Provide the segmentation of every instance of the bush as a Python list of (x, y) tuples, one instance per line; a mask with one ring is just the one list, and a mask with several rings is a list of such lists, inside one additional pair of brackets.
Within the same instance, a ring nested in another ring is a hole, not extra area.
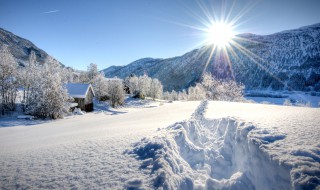
[(99, 101), (106, 101), (110, 100), (110, 96), (106, 95), (101, 96), (99, 97)]
[(137, 92), (133, 97), (134, 98), (141, 99), (145, 99), (145, 95), (141, 92)]

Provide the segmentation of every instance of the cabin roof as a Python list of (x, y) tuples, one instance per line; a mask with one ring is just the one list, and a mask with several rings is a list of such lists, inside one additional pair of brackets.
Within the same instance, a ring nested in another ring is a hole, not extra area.
[(95, 97), (95, 95), (93, 89), (91, 85), (92, 84), (75, 83), (67, 83), (66, 86), (68, 92), (71, 97), (76, 98), (85, 98), (90, 89), (91, 89), (92, 92)]

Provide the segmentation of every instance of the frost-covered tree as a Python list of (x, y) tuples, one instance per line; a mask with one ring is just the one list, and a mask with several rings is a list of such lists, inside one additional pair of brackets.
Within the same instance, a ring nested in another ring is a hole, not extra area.
[(108, 92), (110, 99), (109, 101), (112, 107), (116, 107), (120, 106), (124, 104), (124, 99), (125, 95), (124, 88), (122, 80), (121, 80), (117, 78), (113, 78), (108, 80)]
[(145, 75), (138, 77), (134, 75), (131, 75), (124, 80), (125, 85), (130, 88), (129, 89), (130, 93), (134, 95), (136, 97), (145, 97), (147, 96), (153, 98), (151, 99), (161, 98), (163, 89), (161, 82), (157, 79), (153, 79)]
[(17, 78), (17, 71), (18, 65), (14, 59), (7, 46), (3, 45), (0, 49), (0, 102), (0, 114), (3, 114), (2, 115), (7, 111), (11, 111), (15, 109), (15, 102), (17, 94), (18, 81)]
[(66, 68), (62, 68), (61, 71), (61, 77), (63, 82), (66, 83), (70, 83), (68, 82), (74, 83), (72, 82), (77, 82), (76, 75), (77, 74), (75, 74), (73, 69), (68, 67), (64, 67)]
[(89, 81), (92, 81), (99, 73), (97, 65), (93, 63), (89, 63), (91, 64), (87, 67), (87, 72)]
[(43, 118), (52, 118), (54, 119), (63, 117), (63, 113), (66, 112), (66, 103), (69, 97), (68, 96), (67, 91), (65, 87), (62, 82), (61, 73), (61, 69), (60, 65), (55, 62), (50, 62), (38, 67), (38, 72), (36, 76), (35, 74), (36, 79), (30, 87), (31, 89), (31, 93), (28, 99), (28, 104), (26, 108), (26, 113), (33, 115)]
[(129, 88), (131, 94), (137, 94), (139, 90), (138, 91), (139, 79), (137, 76), (133, 75), (132, 75), (130, 76), (125, 79), (125, 83)]
[(163, 94), (163, 98), (166, 100), (175, 101), (179, 100), (179, 98), (178, 93), (174, 90), (170, 92), (166, 92)]
[(222, 93), (219, 93), (218, 100), (227, 101), (243, 101), (244, 98), (243, 95), (244, 86), (235, 82), (236, 81), (229, 80), (231, 81), (226, 81), (222, 82), (220, 87), (221, 89), (222, 90), (218, 91)]
[(178, 93), (178, 99), (183, 101), (187, 101), (188, 99), (188, 95), (186, 91), (184, 90)]
[(163, 89), (161, 82), (157, 79), (152, 79), (150, 87), (150, 93), (149, 93), (151, 98), (154, 100), (156, 99), (160, 99), (162, 97)]
[(164, 100), (169, 100), (171, 95), (170, 94), (167, 90), (166, 92), (164, 92), (162, 97), (163, 97)]
[(108, 95), (108, 82), (107, 80), (102, 73), (99, 73), (99, 74), (95, 76), (95, 77), (92, 81), (92, 85), (96, 96), (99, 101), (102, 97), (104, 97)]
[(241, 84), (236, 83), (236, 82), (231, 80), (223, 81), (215, 79), (211, 74), (212, 73), (205, 73), (200, 84), (204, 88), (207, 100), (208, 99), (213, 100), (234, 101), (242, 101), (243, 99), (243, 94), (244, 86)]
[(90, 81), (89, 76), (88, 78), (88, 73), (85, 71), (79, 71), (78, 76), (78, 81), (76, 82), (83, 83), (89, 83)]
[(37, 65), (35, 52), (33, 51), (32, 50), (29, 56), (29, 61), (24, 68), (20, 68), (19, 71), (19, 79), (20, 87), (24, 88), (23, 89), (22, 105), (22, 107), (25, 112), (26, 107), (29, 103), (29, 97), (32, 92), (33, 88), (31, 88), (31, 85), (37, 83), (40, 76), (39, 75), (39, 66)]
[(145, 96), (150, 96), (150, 88), (152, 79), (145, 74), (145, 75), (139, 77), (138, 84), (138, 92), (142, 93)]
[(188, 90), (188, 100), (193, 101), (199, 100), (203, 100), (206, 99), (206, 91), (204, 87), (200, 84), (195, 84), (197, 85), (193, 87), (189, 87)]

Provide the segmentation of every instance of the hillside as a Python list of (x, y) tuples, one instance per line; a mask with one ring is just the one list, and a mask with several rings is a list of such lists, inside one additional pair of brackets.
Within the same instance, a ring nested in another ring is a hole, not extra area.
[[(181, 56), (167, 59), (157, 59), (147, 58), (138, 60), (125, 66), (113, 66), (103, 70), (106, 77), (116, 77), (124, 78), (130, 74), (141, 75), (145, 73), (152, 77), (157, 78), (163, 83), (165, 90), (180, 90), (188, 87), (200, 79), (204, 70), (212, 73), (218, 78), (226, 79), (233, 78), (237, 81), (243, 83), (247, 89), (266, 89), (281, 90), (285, 89), (294, 90), (311, 90), (320, 91), (320, 23), (303, 27), (297, 29), (284, 31), (269, 35), (242, 34), (237, 36), (234, 40), (239, 46), (231, 45), (233, 51), (228, 51), (228, 56), (219, 52), (215, 51), (211, 59), (209, 59), (213, 47), (207, 46), (196, 49)], [(228, 64), (228, 57), (231, 64)], [(209, 64), (205, 67), (208, 60)]]
[(9, 49), (9, 50), (20, 66), (24, 66), (28, 63), (29, 59), (29, 56), (32, 51), (34, 51), (36, 56), (36, 59), (39, 64), (43, 64), (46, 60), (50, 60), (55, 59), (49, 55), (44, 51), (36, 46), (31, 42), (12, 33), (1, 28), (0, 29), (0, 47), (3, 45), (7, 45)]

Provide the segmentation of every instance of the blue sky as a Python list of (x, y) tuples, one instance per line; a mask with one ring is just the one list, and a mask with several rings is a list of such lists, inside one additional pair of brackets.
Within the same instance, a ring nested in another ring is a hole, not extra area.
[[(103, 69), (113, 65), (125, 65), (131, 62), (144, 57), (165, 58), (181, 55), (199, 46), (199, 43), (205, 40), (205, 35), (198, 28), (205, 28), (209, 17), (222, 18), (223, 12), (230, 13), (230, 18), (238, 18), (237, 14), (241, 16), (237, 23), (236, 32), (241, 33), (248, 32), (258, 34), (269, 34), (284, 30), (295, 28), (320, 22), (320, 0), (239, 0), (235, 1), (223, 0), (205, 0), (201, 1), (181, 0), (98, 0), (27, 0), (0, 0), (0, 27), (29, 40), (66, 65), (78, 69), (85, 70), (90, 63), (96, 63), (99, 69)], [(212, 15), (207, 17), (206, 13)]]

